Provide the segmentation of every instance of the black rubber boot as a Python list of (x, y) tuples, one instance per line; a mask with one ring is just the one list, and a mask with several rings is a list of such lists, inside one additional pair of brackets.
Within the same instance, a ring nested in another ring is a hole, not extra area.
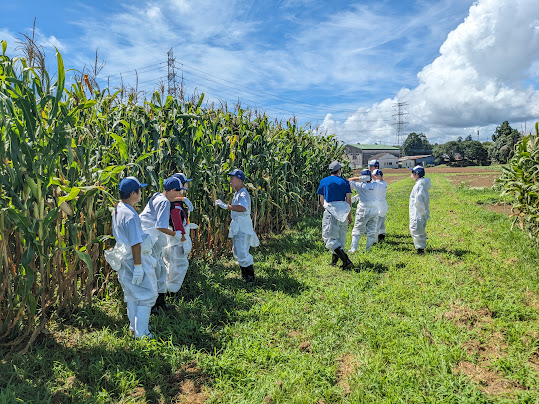
[(339, 256), (335, 253), (333, 253), (332, 258), (332, 260), (330, 264), (332, 266), (336, 266), (338, 262), (339, 258)]
[(252, 264), (247, 267), (245, 267), (245, 271), (246, 275), (245, 280), (247, 283), (253, 282), (255, 280), (254, 267)]
[(165, 301), (165, 293), (159, 293), (155, 304), (152, 308), (151, 310), (151, 314), (158, 315), (160, 314), (160, 310), (167, 311), (171, 309), (172, 307), (166, 304)]
[(341, 259), (342, 263), (341, 269), (349, 269), (353, 267), (353, 264), (346, 253), (342, 247), (339, 247), (333, 251)]
[(245, 280), (247, 276), (246, 268), (248, 267), (241, 267), (240, 265), (241, 271), (241, 275), (243, 280)]
[(385, 240), (385, 234), (379, 234), (378, 237), (378, 242), (381, 242)]

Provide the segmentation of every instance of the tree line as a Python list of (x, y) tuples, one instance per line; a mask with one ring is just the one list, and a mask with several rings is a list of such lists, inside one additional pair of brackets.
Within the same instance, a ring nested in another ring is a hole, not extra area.
[(522, 134), (515, 129), (511, 128), (508, 121), (504, 121), (501, 125), (497, 127), (491, 137), (492, 141), (481, 142), (473, 139), (471, 135), (466, 136), (464, 139), (460, 136), (455, 140), (440, 144), (431, 144), (428, 140), (426, 134), (412, 132), (407, 137), (401, 148), (402, 155), (406, 156), (411, 155), (421, 155), (432, 154), (436, 159), (436, 164), (441, 164), (445, 163), (459, 165), (488, 165), (492, 163), (505, 164), (513, 157), (515, 145), (522, 139)]

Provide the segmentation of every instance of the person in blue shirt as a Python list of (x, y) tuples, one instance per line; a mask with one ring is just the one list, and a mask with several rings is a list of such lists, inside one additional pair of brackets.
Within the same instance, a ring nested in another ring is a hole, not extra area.
[(331, 265), (335, 266), (340, 258), (343, 270), (351, 268), (353, 264), (344, 250), (348, 227), (348, 224), (352, 222), (351, 215), (351, 190), (349, 182), (341, 176), (343, 165), (337, 161), (333, 161), (329, 166), (330, 175), (321, 180), (317, 192), (321, 206), (324, 208), (324, 212), (322, 222), (322, 237), (327, 249), (333, 252), (333, 256)]

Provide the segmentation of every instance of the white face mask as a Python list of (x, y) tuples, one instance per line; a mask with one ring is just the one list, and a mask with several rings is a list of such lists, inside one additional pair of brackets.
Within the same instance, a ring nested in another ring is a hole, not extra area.
[(371, 176), (365, 175), (361, 175), (360, 177), (360, 181), (362, 182), (366, 182), (371, 181)]

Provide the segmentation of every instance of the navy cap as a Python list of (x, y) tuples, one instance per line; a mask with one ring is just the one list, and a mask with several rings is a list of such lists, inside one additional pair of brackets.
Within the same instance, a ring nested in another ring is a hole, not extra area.
[(364, 170), (360, 173), (361, 176), (365, 175), (371, 177), (371, 174), (370, 170), (366, 169)]
[(235, 176), (240, 179), (240, 180), (245, 181), (246, 177), (245, 173), (242, 170), (238, 169), (234, 169), (232, 172), (228, 173), (228, 176)]
[(377, 168), (379, 167), (379, 161), (377, 160), (370, 160), (368, 163), (369, 166), (373, 166)]
[(409, 168), (412, 172), (416, 173), (419, 177), (424, 177), (425, 173), (425, 171), (423, 167), (418, 165), (413, 168)]
[(383, 174), (382, 170), (378, 169), (374, 170), (372, 173), (372, 175), (377, 176), (383, 176)]
[(341, 163), (337, 161), (332, 161), (334, 162), (330, 163), (329, 168), (330, 173), (332, 173), (336, 172), (340, 169), (344, 167)]
[(176, 173), (172, 176), (178, 178), (179, 178), (183, 185), (184, 184), (187, 182), (192, 181), (192, 179), (188, 179), (186, 175), (183, 173)]
[(143, 187), (145, 187), (149, 184), (144, 183), (140, 183), (137, 178), (133, 177), (132, 175), (121, 180), (120, 184), (119, 185), (119, 189), (122, 193), (126, 194), (130, 194), (135, 191)]
[(174, 176), (168, 178), (164, 180), (163, 186), (165, 191), (174, 190), (187, 189), (183, 187), (180, 179)]

